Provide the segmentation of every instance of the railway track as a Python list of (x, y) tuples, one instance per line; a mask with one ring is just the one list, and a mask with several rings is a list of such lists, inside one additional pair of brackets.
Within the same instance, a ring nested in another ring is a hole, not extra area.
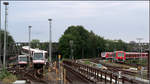
[(42, 71), (41, 70), (43, 69), (27, 69), (29, 70), (25, 69), (13, 68), (8, 68), (7, 70), (12, 73), (18, 75), (20, 75), (21, 78), (18, 79), (25, 80), (29, 83), (33, 82), (37, 82), (41, 83), (48, 84), (47, 80), (45, 79), (44, 79)]
[(123, 67), (119, 67), (107, 64), (104, 63), (99, 61), (101, 59), (94, 59), (90, 60), (91, 62), (103, 64), (101, 65), (106, 66), (108, 71), (116, 72), (121, 71), (122, 73), (123, 74), (135, 76), (137, 73), (137, 72), (128, 71), (123, 69)]
[(121, 78), (117, 75), (119, 74), (113, 73), (115, 72), (99, 69), (99, 68), (87, 65), (77, 62), (70, 61), (64, 60), (66, 61), (63, 61), (64, 66), (67, 66), (66, 69), (69, 70), (71, 69), (73, 71), (79, 74), (81, 74), (79, 75), (83, 77), (82, 78), (86, 79), (93, 84), (93, 83), (95, 84), (100, 82), (100, 84), (105, 84), (103, 83), (108, 84), (146, 84), (142, 82), (141, 83), (136, 81), (136, 80), (130, 77), (129, 77), (122, 75)]

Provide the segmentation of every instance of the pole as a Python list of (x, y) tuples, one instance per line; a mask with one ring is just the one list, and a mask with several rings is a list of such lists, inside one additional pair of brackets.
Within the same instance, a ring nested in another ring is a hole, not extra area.
[[(141, 64), (142, 65), (142, 46), (140, 41), (144, 38), (137, 38), (138, 41), (139, 39), (139, 45), (140, 57), (140, 61), (139, 61)], [(142, 71), (143, 67), (141, 66), (141, 71), (140, 69), (141, 75), (141, 80), (142, 78)]]
[[(149, 34), (149, 46), (148, 50), (149, 48), (148, 52), (149, 50), (148, 59), (148, 71), (149, 77), (148, 75), (149, 83), (150, 84), (150, 33)], [(150, 32), (150, 28), (149, 28), (149, 32)], [(150, 27), (150, 25), (148, 26)]]
[[(0, 12), (0, 65), (1, 63), (2, 65), (1, 55), (2, 57), (1, 45), (2, 44), (1, 41), (1, 10)], [(1, 0), (0, 2), (0, 11), (1, 9)], [(0, 66), (1, 68), (1, 65)]]
[(148, 58), (147, 69), (148, 67), (147, 74), (147, 79), (149, 79), (149, 84), (150, 84), (150, 44), (149, 42), (149, 46), (148, 50), (145, 51), (148, 53)]
[(6, 37), (7, 25), (7, 14), (8, 16), (7, 9), (8, 11), (7, 5), (9, 5), (9, 3), (7, 2), (2, 3), (5, 5), (5, 25), (4, 38), (4, 50), (3, 57), (4, 55), (3, 60), (3, 67), (5, 68), (6, 55)]
[(70, 48), (71, 51), (70, 52), (71, 56), (70, 54), (70, 59), (71, 59), (75, 58), (73, 56), (73, 47), (72, 49), (73, 45), (73, 40), (70, 40), (70, 44), (71, 50)]
[(52, 19), (48, 19), (49, 23), (49, 61), (52, 62), (52, 56), (51, 58), (52, 51), (51, 53), (52, 49), (52, 45), (51, 36), (51, 23)]
[(28, 26), (29, 30), (29, 65), (31, 61), (30, 59), (31, 57), (30, 47), (31, 49), (31, 27), (33, 26)]
[(61, 55), (58, 55), (59, 61), (59, 84), (61, 84), (60, 80), (61, 82), (61, 72), (60, 61)]
[[(149, 54), (148, 54), (148, 74), (149, 74), (148, 79), (149, 79), (149, 84), (150, 84), (150, 43), (149, 43)], [(149, 41), (150, 42), (150, 41)]]

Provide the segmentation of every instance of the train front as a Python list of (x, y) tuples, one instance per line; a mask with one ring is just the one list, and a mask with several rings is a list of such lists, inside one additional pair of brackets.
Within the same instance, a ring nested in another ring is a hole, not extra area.
[(26, 67), (27, 65), (27, 56), (25, 55), (19, 55), (18, 58), (18, 63), (20, 67)]
[(44, 68), (43, 67), (46, 63), (45, 59), (46, 61), (45, 56), (46, 52), (42, 51), (38, 50), (40, 51), (37, 51), (33, 53), (33, 58), (32, 56), (34, 68), (38, 68), (36, 69), (40, 68)]
[(116, 55), (115, 58), (117, 62), (124, 62), (126, 58), (125, 52), (123, 51), (116, 51), (115, 54)]

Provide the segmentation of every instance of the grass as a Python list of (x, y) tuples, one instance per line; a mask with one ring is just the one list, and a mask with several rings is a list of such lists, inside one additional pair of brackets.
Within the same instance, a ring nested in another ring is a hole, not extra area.
[(91, 64), (90, 61), (86, 61), (88, 60), (84, 61), (84, 64), (88, 64), (87, 65)]
[(0, 73), (0, 80), (5, 84), (11, 84), (18, 79), (17, 78), (15, 75), (14, 75), (10, 73), (5, 69), (3, 68), (1, 72)]
[[(113, 62), (112, 62), (108, 60), (104, 61), (104, 63), (109, 64), (113, 66), (121, 67), (126, 69), (127, 68), (131, 68), (131, 66), (126, 65)], [(134, 68), (135, 68), (135, 67), (134, 66)]]

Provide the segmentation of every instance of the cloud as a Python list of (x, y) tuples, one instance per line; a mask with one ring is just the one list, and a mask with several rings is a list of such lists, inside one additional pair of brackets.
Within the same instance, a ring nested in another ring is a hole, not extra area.
[[(89, 1), (81, 2), (83, 1), (72, 2), (74, 1), (66, 2), (55, 2), (51, 1), (49, 2), (45, 2), (39, 1), (41, 2), (10, 2), (9, 11), (9, 18), (8, 16), (9, 22), (9, 28), (10, 32), (14, 35), (15, 39), (20, 41), (20, 40), (24, 41), (25, 39), (20, 37), (22, 36), (19, 34), (24, 34), (24, 36), (28, 33), (27, 26), (32, 24), (33, 28), (32, 32), (33, 34), (33, 38), (38, 38), (41, 40), (48, 40), (48, 32), (49, 26), (47, 19), (52, 17), (53, 21), (53, 41), (58, 41), (60, 36), (61, 36), (66, 28), (70, 25), (82, 25), (89, 30), (93, 30), (96, 34), (103, 36), (110, 39), (121, 38), (124, 40), (134, 40), (133, 37), (136, 38), (137, 35), (140, 35), (144, 37), (146, 42), (148, 39), (148, 26), (149, 10), (148, 6), (149, 6), (148, 2), (144, 1), (145, 2), (125, 1), (112, 1), (102, 2), (92, 1), (94, 2)], [(27, 34), (26, 36), (26, 40), (28, 39)], [(3, 11), (4, 11), (4, 7), (2, 7)], [(4, 17), (4, 12), (3, 14)], [(142, 29), (143, 31), (140, 30)], [(140, 34), (138, 33), (141, 32)]]

